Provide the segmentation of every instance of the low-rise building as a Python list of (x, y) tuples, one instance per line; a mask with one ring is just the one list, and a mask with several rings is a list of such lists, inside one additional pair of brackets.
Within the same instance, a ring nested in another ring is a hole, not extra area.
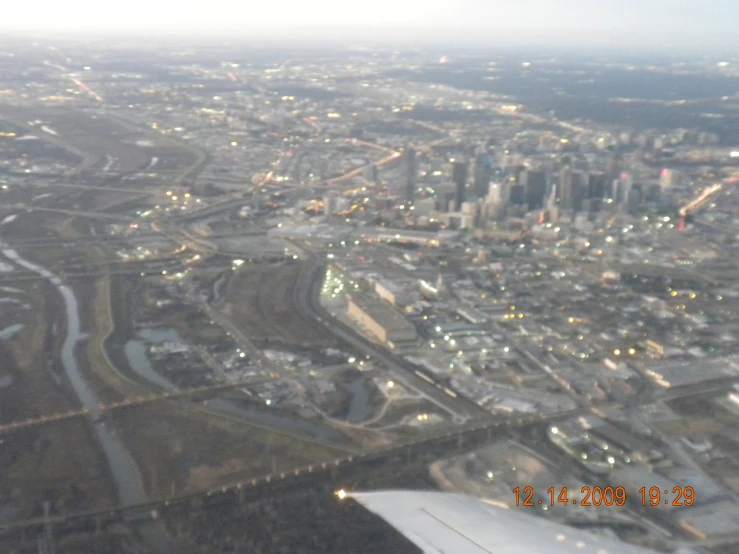
[(415, 342), (417, 338), (416, 327), (411, 323), (399, 312), (383, 301), (369, 299), (359, 295), (347, 295), (347, 314), (357, 320), (379, 339), (391, 347), (404, 343)]

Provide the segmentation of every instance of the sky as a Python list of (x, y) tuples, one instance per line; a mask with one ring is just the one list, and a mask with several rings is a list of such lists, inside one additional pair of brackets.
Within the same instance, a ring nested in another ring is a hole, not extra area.
[(739, 47), (739, 38), (732, 28), (739, 19), (739, 0), (356, 0), (113, 0), (7, 0), (0, 11), (0, 30), (16, 33), (109, 33), (165, 34), (294, 37), (298, 38), (337, 37), (346, 39), (395, 38), (500, 44), (510, 43), (535, 45), (656, 47), (661, 49)]

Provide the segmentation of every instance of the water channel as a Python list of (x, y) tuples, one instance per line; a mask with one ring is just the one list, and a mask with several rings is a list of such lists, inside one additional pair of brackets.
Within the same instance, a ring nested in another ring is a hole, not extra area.
[[(338, 431), (326, 425), (291, 415), (281, 411), (268, 409), (262, 406), (247, 405), (226, 399), (216, 397), (208, 400), (207, 409), (251, 423), (271, 428), (277, 431), (283, 431), (334, 443), (340, 446), (345, 439)], [(149, 344), (160, 344), (167, 341), (184, 342), (175, 329), (161, 328), (139, 328), (133, 338), (128, 339), (123, 346), (124, 362), (136, 376), (144, 379), (154, 385), (168, 391), (178, 391), (177, 385), (153, 368), (148, 354)], [(111, 356), (115, 359), (121, 359), (117, 356)], [(369, 417), (365, 415), (360, 420)]]
[[(39, 274), (55, 286), (62, 296), (64, 301), (67, 321), (66, 334), (61, 353), (62, 366), (67, 378), (82, 406), (90, 410), (92, 425), (116, 486), (120, 505), (129, 506), (147, 502), (149, 499), (143, 485), (141, 475), (131, 455), (122, 443), (100, 418), (99, 401), (80, 372), (76, 352), (79, 344), (85, 338), (81, 332), (78, 301), (72, 289), (62, 283), (61, 279), (43, 267), (22, 258), (14, 249), (2, 249), (4, 256), (18, 265)], [(166, 552), (168, 547), (166, 539), (157, 525), (150, 521), (137, 522), (136, 527), (151, 547), (160, 552)]]

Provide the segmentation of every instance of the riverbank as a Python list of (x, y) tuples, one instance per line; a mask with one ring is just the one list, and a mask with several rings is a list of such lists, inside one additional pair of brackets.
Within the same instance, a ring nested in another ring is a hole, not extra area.
[[(36, 427), (7, 434), (2, 437), (0, 452), (0, 506), (5, 506), (2, 519), (15, 520), (41, 516), (43, 501), (50, 501), (54, 512), (100, 509), (115, 503), (115, 490), (108, 481), (104, 460), (99, 452), (92, 431), (83, 420), (69, 420), (52, 426)], [(20, 421), (29, 418), (77, 409), (79, 405), (73, 390), (64, 379), (60, 359), (67, 326), (63, 303), (55, 288), (45, 280), (18, 283), (11, 289), (20, 300), (29, 309), (16, 312), (4, 310), (3, 316), (22, 322), (24, 329), (11, 340), (0, 342), (0, 356), (3, 374), (11, 376), (11, 381), (0, 389), (0, 417), (3, 422)]]

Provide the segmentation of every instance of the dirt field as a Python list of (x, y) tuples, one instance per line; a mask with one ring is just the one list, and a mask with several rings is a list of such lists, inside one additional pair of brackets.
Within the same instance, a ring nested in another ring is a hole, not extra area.
[(230, 279), (225, 297), (218, 306), (222, 313), (231, 319), (247, 336), (258, 344), (270, 347), (325, 348), (335, 343), (333, 338), (313, 321), (301, 315), (296, 307), (294, 295), (302, 264), (245, 264)]

